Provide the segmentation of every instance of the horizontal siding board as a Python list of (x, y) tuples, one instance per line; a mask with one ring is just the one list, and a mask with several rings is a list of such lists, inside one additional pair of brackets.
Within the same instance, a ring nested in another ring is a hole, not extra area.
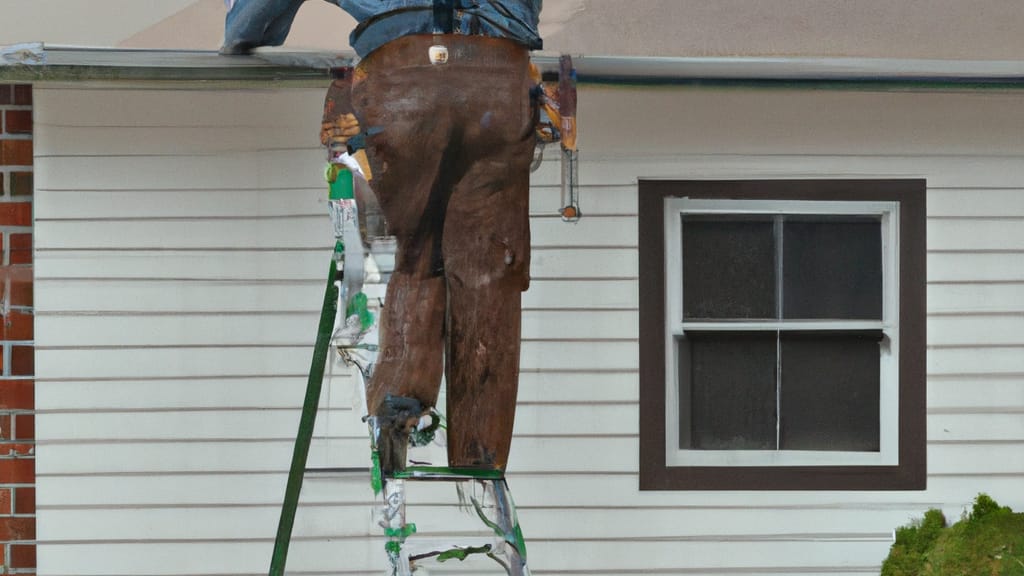
[[(931, 187), (946, 188), (972, 187), (991, 188), (1017, 188), (1024, 179), (1024, 173), (1018, 151), (1006, 156), (934, 156), (853, 154), (849, 155), (803, 154), (746, 155), (737, 153), (697, 153), (672, 156), (663, 151), (656, 151), (651, 154), (633, 153), (627, 156), (595, 153), (580, 156), (580, 185), (634, 186), (640, 179), (809, 179), (832, 178), (862, 179), (925, 178)], [(542, 185), (558, 183), (557, 165), (544, 165), (534, 176), (533, 182)]]
[(287, 348), (184, 348), (120, 350), (116, 349), (85, 350), (81, 349), (58, 350), (38, 349), (36, 353), (36, 379), (130, 378), (140, 376), (169, 378), (232, 376), (261, 374), (276, 375), (288, 375), (308, 373), (312, 350), (304, 345)]
[[(1020, 151), (1019, 132), (1023, 124), (1019, 94), (971, 91), (939, 92), (872, 90), (739, 89), (731, 87), (584, 86), (580, 91), (579, 123), (583, 130), (580, 140), (582, 154), (604, 154), (626, 164), (631, 154), (680, 154), (720, 152), (748, 155), (783, 153), (812, 157), (826, 153), (841, 155), (873, 154), (882, 159), (901, 154), (950, 156), (1016, 154)], [(620, 113), (625, 106), (631, 113)]]
[[(42, 445), (83, 442), (97, 439), (111, 442), (143, 440), (175, 440), (246, 439), (253, 435), (263, 439), (289, 440), (295, 438), (301, 411), (296, 407), (292, 409), (268, 410), (264, 408), (223, 411), (193, 411), (185, 410), (131, 413), (80, 412), (48, 413), (37, 414), (37, 442)], [(636, 406), (604, 405), (522, 405), (516, 412), (516, 432), (520, 435), (561, 436), (637, 435), (638, 410)], [(351, 406), (325, 406), (321, 405), (313, 435), (353, 439), (367, 438), (367, 427)], [(1024, 439), (1024, 432), (1017, 437)]]
[[(43, 194), (36, 206), (36, 215), (38, 219), (136, 218), (238, 217), (242, 216), (323, 215), (326, 219), (326, 185), (321, 181), (315, 186), (298, 189), (294, 186), (260, 189), (230, 188), (224, 189), (199, 188), (195, 189), (175, 189), (172, 182), (151, 183), (132, 190), (83, 189), (81, 181), (59, 182), (60, 188), (40, 190)], [(633, 215), (637, 213), (636, 186), (589, 186), (580, 189), (581, 207), (586, 217)], [(538, 219), (552, 219), (571, 230), (577, 224), (560, 222), (561, 192), (557, 186), (531, 186), (531, 214)]]
[(34, 89), (36, 127), (51, 134), (59, 134), (63, 127), (134, 127), (149, 128), (202, 127), (233, 128), (255, 126), (275, 127), (283, 132), (301, 132), (295, 127), (310, 126), (316, 130), (316, 122), (309, 122), (309, 111), (323, 107), (323, 88), (256, 88), (225, 90), (186, 89), (182, 90), (160, 88), (148, 89), (109, 86), (102, 90), (77, 89), (73, 87), (40, 87)]
[(745, 491), (638, 491), (638, 475), (604, 475), (598, 474), (556, 478), (556, 482), (563, 482), (572, 489), (551, 490), (552, 477), (511, 473), (509, 482), (519, 507), (561, 507), (602, 508), (624, 506), (648, 509), (669, 508), (704, 510), (735, 509), (746, 510), (752, 515), (775, 508), (824, 509), (840, 515), (850, 509), (867, 510), (908, 510), (906, 520), (922, 516), (925, 510), (932, 507), (943, 509), (952, 517), (958, 517), (980, 489), (1009, 506), (1024, 499), (1017, 489), (1023, 477), (929, 477), (927, 491), (886, 492), (857, 491), (773, 492)]
[(189, 252), (152, 250), (135, 252), (115, 251), (106, 252), (94, 251), (53, 252), (37, 249), (34, 265), (37, 283), (69, 279), (132, 279), (147, 280), (162, 279), (176, 282), (182, 280), (201, 280), (223, 282), (235, 282), (242, 285), (255, 281), (275, 281), (282, 283), (313, 281), (321, 285), (325, 282), (331, 250), (325, 244), (322, 248), (308, 251), (273, 250), (267, 251), (241, 250), (233, 252), (213, 251)]
[(321, 216), (327, 220), (326, 195), (326, 184), (315, 188), (303, 189), (154, 190), (148, 189), (112, 191), (100, 190), (40, 191), (34, 206), (34, 213), (37, 221), (72, 219), (77, 220), (93, 219), (98, 220), (141, 218), (151, 219), (186, 218), (232, 218), (247, 217), (278, 218), (286, 216)]
[[(308, 189), (208, 189), (182, 190), (148, 187), (135, 190), (46, 190), (35, 208), (36, 219), (106, 219), (114, 215), (120, 218), (244, 217), (249, 216), (272, 217), (292, 215), (327, 215), (322, 184)], [(934, 222), (957, 226), (979, 225), (978, 219), (990, 218), (1002, 220), (1012, 217), (1024, 218), (1024, 202), (1019, 200), (1020, 190), (965, 191), (961, 190), (929, 190), (929, 215)], [(586, 215), (600, 222), (602, 217), (636, 215), (636, 186), (590, 186), (581, 190)], [(531, 189), (532, 211), (537, 222), (556, 231), (561, 227), (571, 231), (576, 230), (589, 219), (574, 224), (561, 222), (557, 215), (560, 208), (560, 192), (550, 187), (535, 186)]]
[(218, 189), (258, 190), (263, 189), (315, 189), (323, 185), (323, 156), (314, 148), (306, 149), (272, 150), (247, 153), (238, 151), (213, 155), (58, 157), (46, 156), (44, 146), (38, 146), (39, 152), (34, 163), (35, 185), (42, 190), (74, 190), (78, 189), (128, 191), (143, 189), (199, 190)]
[[(304, 301), (291, 299), (278, 303), (278, 309), (264, 312), (235, 312), (227, 314), (181, 310), (163, 315), (87, 312), (80, 315), (41, 313), (36, 320), (36, 338), (48, 344), (43, 348), (77, 346), (85, 347), (106, 346), (153, 346), (196, 345), (217, 346), (266, 345), (313, 346), (320, 310), (302, 308), (316, 302), (312, 297)], [(529, 340), (637, 339), (637, 313), (633, 311), (557, 311), (538, 310), (523, 312), (522, 339)]]
[(521, 347), (521, 369), (526, 370), (538, 369), (547, 370), (635, 370), (638, 365), (638, 344), (633, 340), (623, 342), (563, 342), (556, 345), (540, 342), (524, 342)]
[(318, 149), (318, 126), (308, 123), (309, 130), (284, 129), (279, 118), (254, 118), (246, 125), (160, 125), (154, 126), (140, 125), (132, 126), (54, 125), (45, 118), (35, 120), (37, 128), (60, 130), (61, 146), (55, 157), (94, 157), (98, 155), (121, 156), (160, 156), (213, 154), (243, 151), (254, 153), (274, 149), (293, 148)]
[[(282, 440), (119, 443), (107, 442), (50, 445), (37, 456), (37, 474), (62, 473), (161, 472), (283, 471), (287, 469), (291, 456), (293, 439)], [(529, 472), (589, 472), (597, 470), (607, 472), (633, 472), (637, 471), (636, 438), (561, 438), (556, 441), (540, 437), (518, 437), (513, 440), (514, 470)], [(365, 467), (367, 460), (367, 439), (314, 439), (312, 451), (318, 456), (313, 460), (319, 466), (344, 467)]]
[[(47, 540), (69, 541), (90, 539), (96, 532), (104, 535), (98, 540), (198, 540), (221, 539), (228, 537), (240, 539), (271, 539), (275, 536), (281, 508), (275, 506), (262, 507), (226, 508), (209, 517), (198, 514), (188, 515), (174, 509), (135, 509), (104, 511), (98, 510), (57, 510), (49, 512), (51, 525), (41, 536)], [(347, 537), (376, 535), (378, 530), (374, 525), (365, 505), (300, 507), (297, 511), (293, 533), (294, 537), (320, 537), (341, 539)], [(365, 492), (372, 497), (372, 490), (367, 486)]]
[(137, 249), (158, 249), (162, 250), (223, 248), (236, 249), (283, 249), (324, 247), (332, 237), (329, 218), (317, 215), (263, 220), (219, 220), (119, 221), (114, 223), (99, 221), (56, 221), (37, 230), (35, 239), (37, 250), (48, 250), (73, 248), (77, 250), (101, 249), (112, 250)]
[[(998, 313), (1024, 313), (1024, 272), (1019, 284), (932, 284), (927, 287), (927, 304), (930, 313), (968, 313), (975, 312)], [(1013, 271), (1012, 261), (1007, 267)]]
[(552, 545), (530, 545), (530, 565), (555, 570), (624, 568), (640, 564), (647, 569), (677, 569), (683, 566), (708, 569), (773, 568), (781, 570), (802, 566), (830, 566), (841, 567), (864, 566), (866, 558), (883, 558), (891, 543), (885, 540), (837, 542), (803, 539), (783, 540), (771, 542), (661, 542), (604, 541), (591, 545), (585, 541), (577, 545), (567, 542), (559, 542)]
[[(197, 471), (225, 472), (233, 470), (286, 470), (293, 445), (291, 439), (242, 442), (215, 441), (177, 442), (51, 444), (37, 456), (37, 472), (41, 474), (74, 472), (81, 473)], [(522, 472), (602, 473), (635, 473), (638, 465), (637, 439), (632, 437), (566, 437), (555, 439), (543, 437), (515, 437), (512, 444), (513, 462), (509, 469)], [(929, 445), (929, 474), (955, 474), (969, 471), (975, 474), (1024, 474), (1024, 463), (1018, 458), (1024, 443), (990, 445), (978, 444)], [(366, 439), (315, 440), (312, 448), (323, 466), (361, 467), (366, 465)]]
[(974, 376), (962, 378), (950, 378), (934, 379), (928, 382), (928, 408), (934, 410), (962, 410), (969, 413), (972, 409), (997, 407), (1024, 408), (1024, 374), (1017, 377), (1005, 378), (987, 378), (983, 376)]
[(601, 250), (581, 248), (582, 249), (560, 249), (534, 250), (531, 255), (531, 274), (534, 279), (549, 279), (562, 280), (583, 278), (600, 279), (636, 279), (639, 267), (636, 248), (618, 248)]
[(1024, 217), (1024, 199), (1022, 195), (1024, 189), (1019, 188), (1009, 189), (964, 189), (932, 189), (928, 191), (928, 216), (936, 217)]
[(964, 253), (932, 253), (927, 256), (928, 282), (954, 282), (970, 284), (983, 284), (989, 282), (1013, 282), (1014, 286), (1007, 289), (1021, 291), (1024, 287), (1024, 253), (988, 253), (971, 251)]
[[(47, 315), (102, 311), (125, 313), (130, 312), (162, 313), (184, 311), (191, 313), (228, 313), (248, 311), (276, 312), (285, 309), (304, 309), (313, 311), (323, 296), (324, 286), (315, 282), (283, 285), (252, 284), (242, 281), (218, 283), (180, 283), (153, 281), (145, 282), (130, 282), (83, 280), (66, 280), (58, 282), (52, 281), (39, 283), (35, 289), (34, 299), (39, 316), (36, 321), (37, 330)], [(326, 256), (322, 267), (326, 281)]]
[[(308, 346), (289, 346), (282, 347), (214, 348), (144, 348), (127, 351), (116, 349), (76, 349), (58, 350), (43, 348), (36, 351), (37, 378), (46, 379), (130, 378), (141, 374), (161, 378), (208, 377), (257, 374), (286, 375), (308, 372), (312, 351)], [(521, 369), (526, 370), (635, 370), (637, 366), (637, 343), (632, 341), (622, 342), (562, 342), (556, 347), (544, 342), (523, 342), (521, 349)]]
[[(307, 382), (305, 374), (291, 377), (180, 380), (176, 381), (67, 381), (63, 382), (41, 381), (36, 384), (36, 402), (45, 408), (41, 412), (52, 411), (107, 412), (109, 418), (118, 419), (118, 413), (185, 410), (299, 409), (302, 405)], [(335, 376), (325, 381), (320, 407), (351, 407), (354, 396), (354, 379), (339, 373), (340, 369), (335, 371)], [(51, 434), (45, 427), (39, 431)]]
[(987, 474), (1012, 474), (1024, 477), (1024, 460), (1020, 456), (1024, 447), (1024, 442), (990, 445), (983, 443), (970, 444), (930, 445), (928, 449), (928, 474), (954, 474), (968, 472), (976, 475)]
[[(230, 575), (267, 573), (273, 547), (273, 539), (253, 541), (221, 539), (204, 542), (158, 542), (132, 541), (120, 543), (87, 542), (73, 543), (39, 543), (39, 554), (55, 568), (74, 566), (74, 570), (64, 573), (85, 576), (176, 576), (184, 574), (201, 575)], [(288, 571), (320, 571), (330, 567), (383, 572), (385, 560), (381, 542), (367, 539), (353, 542), (340, 542), (334, 539), (303, 540), (297, 539), (290, 546)]]
[(519, 403), (549, 403), (557, 405), (564, 403), (633, 403), (638, 400), (639, 392), (638, 372), (634, 371), (594, 372), (529, 371), (520, 373), (518, 399)]
[[(217, 475), (213, 474), (162, 476), (86, 477), (40, 476), (36, 486), (53, 496), (45, 506), (49, 509), (63, 509), (185, 507), (211, 510), (234, 506), (278, 506), (282, 502), (287, 480), (287, 470), (278, 473)], [(369, 482), (369, 467), (361, 474), (331, 475), (308, 474), (304, 481), (299, 503), (303, 506), (313, 506), (328, 503), (369, 503), (372, 499)]]
[[(294, 438), (299, 414), (297, 410), (261, 410), (223, 412), (201, 412), (179, 411), (133, 414), (81, 413), (37, 414), (38, 445), (43, 446), (89, 443), (122, 443), (187, 441), (233, 441), (244, 442), (260, 440), (290, 441)], [(527, 405), (519, 407), (516, 423), (516, 435), (544, 438), (556, 443), (564, 437), (597, 437), (608, 435), (634, 437), (636, 433), (637, 412), (635, 407), (605, 406), (548, 406)], [(948, 443), (979, 445), (995, 443), (1024, 443), (1024, 408), (1018, 412), (1007, 414), (939, 414), (928, 417), (929, 440), (940, 449)], [(313, 435), (345, 440), (365, 440), (366, 428), (351, 408), (340, 406), (320, 411)]]
[(971, 316), (933, 316), (928, 318), (927, 327), (927, 341), (929, 346), (977, 346), (1010, 345), (1024, 347), (1024, 313), (1012, 315), (1003, 313)]
[[(585, 217), (601, 215), (637, 215), (637, 191), (634, 185), (589, 185), (579, 187), (578, 193), (581, 213)], [(552, 217), (560, 216), (563, 201), (560, 185), (542, 185), (539, 178), (534, 178), (534, 184), (531, 188), (530, 199), (531, 214)], [(565, 223), (569, 228), (575, 224)], [(557, 168), (557, 163), (552, 164)]]
[[(1019, 198), (1024, 189), (995, 189), (981, 190), (968, 188), (940, 189), (931, 184), (928, 193), (928, 216), (933, 218), (948, 217), (958, 218), (971, 217), (993, 217), (1024, 216), (1024, 205)], [(581, 210), (585, 217), (589, 215), (624, 215), (637, 213), (637, 191), (635, 183), (604, 186), (597, 184), (581, 187), (580, 194)], [(561, 190), (556, 186), (542, 186), (538, 184), (530, 189), (530, 205), (532, 213), (550, 215), (557, 214), (560, 208)], [(550, 168), (556, 168), (558, 164), (549, 164)], [(684, 174), (678, 178), (688, 178)]]
[(1000, 217), (996, 218), (960, 219), (930, 219), (927, 226), (928, 246), (929, 250), (1016, 250), (1022, 252), (1016, 256), (1024, 258), (1024, 217), (1011, 218)]
[[(943, 509), (950, 517), (958, 517), (979, 491), (985, 491), (998, 501), (1017, 509), (1023, 503), (1019, 487), (1024, 476), (934, 476), (929, 479), (927, 491), (892, 492), (838, 491), (811, 492), (659, 491), (639, 491), (637, 474), (593, 474), (566, 476), (511, 471), (508, 483), (521, 510), (545, 509), (670, 509), (682, 514), (712, 513), (719, 510), (757, 514), (766, 510), (825, 510), (839, 515), (848, 510), (887, 511), (898, 510), (905, 514), (903, 522), (919, 517), (930, 507)], [(98, 476), (40, 475), (38, 485), (53, 497), (44, 505), (45, 509), (75, 509), (105, 507), (112, 509), (186, 507), (214, 514), (221, 508), (236, 506), (278, 506), (284, 493), (287, 470), (272, 473), (226, 474), (120, 475)], [(359, 472), (344, 474), (307, 473), (300, 501), (301, 506), (333, 504), (369, 505), (369, 470), (368, 465)], [(454, 488), (448, 484), (421, 483), (408, 487), (417, 491), (415, 502), (424, 506), (450, 502)]]
[[(263, 471), (287, 471), (294, 443), (293, 439), (273, 440), (178, 442), (155, 442), (133, 443), (109, 441), (74, 444), (52, 444), (38, 451), (36, 463), (37, 474), (43, 475), (53, 473), (76, 474)], [(310, 450), (310, 467), (334, 467), (367, 466), (367, 439), (329, 440), (314, 437)]]
[[(622, 526), (630, 526), (632, 539), (728, 539), (773, 534), (781, 526), (791, 527), (793, 535), (834, 534), (859, 535), (863, 538), (884, 538), (894, 526), (905, 523), (914, 510), (849, 510), (839, 517), (833, 510), (762, 510), (752, 519), (746, 510), (599, 509), (574, 511), (575, 518), (567, 518), (565, 509), (524, 509), (519, 510), (519, 519), (531, 542), (565, 540), (613, 539), (620, 534)], [(182, 515), (181, 511), (170, 509), (80, 510), (51, 511), (52, 524), (44, 534), (47, 540), (82, 540), (97, 532), (104, 534), (104, 540), (144, 539), (173, 540), (199, 540), (232, 536), (243, 539), (274, 537), (280, 512), (276, 506), (222, 509), (216, 518)], [(366, 504), (304, 506), (298, 509), (294, 531), (295, 537), (344, 537), (377, 536), (381, 531), (368, 514)], [(432, 534), (457, 531), (477, 531), (485, 529), (471, 512), (459, 509), (454, 488), (447, 506), (407, 506), (407, 517), (417, 525), (417, 535), (428, 537)], [(364, 491), (368, 497), (372, 494), (368, 485)]]
[[(624, 309), (636, 309), (638, 304), (638, 282), (634, 280), (579, 280), (566, 279), (531, 283), (529, 290), (522, 295), (522, 306), (527, 309), (561, 308), (578, 309), (602, 309), (607, 308)], [(535, 252), (534, 261), (538, 257)], [(538, 267), (534, 266), (535, 273)]]
[[(231, 214), (222, 206), (209, 206), (204, 213), (194, 208), (184, 215), (176, 216), (182, 209), (172, 207), (193, 205), (191, 198), (200, 195), (199, 191), (152, 193), (148, 203), (168, 203), (172, 210), (150, 215), (133, 215), (131, 202), (124, 214), (116, 207), (124, 193), (107, 199), (107, 217), (80, 215), (65, 216), (47, 215), (45, 203), (37, 214), (37, 221), (46, 221), (46, 234), (36, 240), (38, 249), (136, 249), (155, 248), (166, 249), (228, 246), (261, 248), (270, 247), (318, 246), (331, 237), (330, 221), (323, 206), (315, 205), (324, 194), (320, 191), (274, 191), (260, 190), (248, 194), (256, 198), (230, 198), (243, 195), (239, 192), (220, 194), (242, 205), (273, 195), (297, 197), (291, 204), (276, 198), (259, 211), (243, 208)], [(610, 246), (635, 247), (637, 240), (636, 218), (632, 216), (594, 216), (569, 225), (556, 218), (533, 218), (534, 247), (541, 249), (551, 246)], [(213, 198), (223, 205), (227, 200)], [(59, 198), (62, 194), (50, 194)]]
[(927, 425), (929, 442), (950, 442), (981, 443), (995, 441), (1024, 443), (1024, 403), (1014, 407), (1015, 412), (1008, 413), (946, 414), (929, 414)]
[[(249, 374), (236, 378), (219, 379), (215, 378), (141, 380), (132, 378), (58, 381), (42, 380), (37, 383), (37, 402), (47, 410), (116, 411), (142, 411), (186, 409), (214, 409), (299, 408), (303, 400), (306, 383), (306, 374), (267, 377)], [(521, 373), (518, 398), (521, 404), (548, 404), (557, 406), (567, 404), (636, 403), (638, 398), (638, 378), (636, 372), (585, 373), (532, 371)], [(353, 405), (358, 395), (356, 387), (361, 385), (348, 368), (336, 362), (327, 369), (332, 375), (324, 389), (324, 402), (337, 407)]]
[[(625, 541), (533, 542), (529, 546), (531, 568), (536, 571), (629, 570), (641, 558), (647, 570), (705, 569), (720, 572), (724, 570), (768, 570), (785, 573), (804, 566), (849, 568), (878, 565), (865, 559), (884, 557), (891, 543), (887, 540), (821, 541), (791, 539), (760, 542), (641, 542)], [(55, 564), (80, 563), (82, 576), (133, 574), (140, 576), (169, 576), (183, 574), (257, 574), (266, 570), (272, 549), (273, 540), (261, 541), (170, 543), (163, 542), (95, 543), (82, 550), (82, 544), (40, 544)], [(289, 556), (289, 571), (321, 570), (331, 566), (335, 570), (384, 571), (383, 538), (344, 540), (323, 538), (293, 541)]]
[(559, 219), (549, 218), (540, 219), (536, 218), (531, 221), (531, 238), (533, 246), (537, 249), (553, 246), (591, 247), (602, 246), (636, 248), (638, 239), (637, 218), (633, 216), (600, 216), (602, 217), (581, 218), (577, 223), (568, 225)]
[[(182, 311), (174, 315), (125, 315), (98, 313), (87, 313), (83, 315), (40, 314), (36, 321), (36, 339), (49, 343), (43, 349), (74, 347), (122, 347), (135, 348), (149, 346), (264, 346), (283, 345), (300, 349), (307, 346), (311, 354), (316, 335), (319, 310), (288, 309), (296, 303), (282, 302), (278, 313), (236, 313), (220, 315), (214, 312), (197, 313)], [(315, 302), (309, 299), (304, 304)]]
[[(297, 251), (282, 249), (255, 250), (243, 245), (230, 252), (209, 248), (191, 252), (157, 249), (134, 251), (100, 251), (78, 250), (61, 252), (36, 249), (36, 278), (44, 281), (69, 278), (92, 279), (100, 278), (159, 279), (178, 280), (182, 279), (229, 280), (239, 281), (256, 280), (322, 281), (331, 248), (320, 241), (306, 250)], [(638, 268), (636, 248), (599, 250), (571, 249), (534, 250), (531, 260), (531, 274), (535, 281), (585, 279), (631, 280), (637, 278)]]
[[(255, 409), (226, 411), (185, 411), (111, 414), (105, 413), (43, 413), (36, 416), (39, 433), (36, 440), (39, 445), (72, 444), (88, 442), (105, 442), (112, 443), (151, 440), (159, 441), (230, 440), (246, 441), (256, 439), (293, 440), (298, 429), (300, 409), (278, 410)], [(350, 408), (337, 407), (319, 410), (313, 433), (317, 437), (343, 437), (351, 439), (367, 438), (366, 426)]]
[[(57, 282), (44, 282), (35, 288), (36, 309), (50, 313), (100, 311), (165, 313), (178, 311), (201, 312), (277, 311), (286, 306), (290, 309), (305, 307), (312, 309), (323, 296), (322, 282), (284, 285), (250, 284), (243, 281), (216, 283), (183, 283), (152, 281), (121, 282), (106, 280), (70, 279)], [(637, 282), (633, 280), (561, 280), (534, 282), (521, 299), (526, 310), (567, 309), (583, 311), (613, 309), (637, 309)], [(326, 249), (323, 254), (307, 259), (318, 265), (314, 272), (326, 267)], [(49, 273), (58, 274), (51, 265)]]
[(927, 371), (930, 376), (956, 376), (968, 374), (1016, 375), (1024, 373), (1024, 347), (1000, 347), (993, 348), (932, 349), (927, 352)]

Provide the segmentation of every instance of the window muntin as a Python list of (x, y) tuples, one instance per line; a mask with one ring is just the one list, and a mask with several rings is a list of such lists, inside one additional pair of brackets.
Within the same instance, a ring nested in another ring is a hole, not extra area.
[(897, 465), (899, 432), (898, 341), (898, 204), (894, 202), (735, 200), (671, 198), (665, 198), (665, 232), (666, 308), (669, 320), (666, 324), (666, 466)]

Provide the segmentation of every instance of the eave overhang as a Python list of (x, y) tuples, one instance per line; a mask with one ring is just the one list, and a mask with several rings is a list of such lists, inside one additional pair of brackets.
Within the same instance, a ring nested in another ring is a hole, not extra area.
[[(1015, 89), (1024, 87), (1024, 61), (985, 61), (897, 59), (742, 57), (728, 58), (604, 56), (573, 56), (579, 82), (585, 84), (791, 86), (816, 88), (941, 89)], [(354, 55), (262, 49), (250, 56), (224, 56), (212, 51), (193, 51), (52, 47), (39, 44), (0, 47), (0, 81), (35, 82), (122, 82), (143, 81), (226, 82), (290, 84), (322, 84), (332, 69), (350, 66), (357, 62)], [(557, 71), (558, 55), (541, 52), (533, 54), (533, 61), (544, 71)]]

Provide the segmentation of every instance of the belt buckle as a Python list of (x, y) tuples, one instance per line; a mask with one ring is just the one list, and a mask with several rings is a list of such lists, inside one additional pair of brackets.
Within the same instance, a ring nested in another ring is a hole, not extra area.
[(449, 51), (447, 47), (441, 44), (436, 44), (428, 47), (428, 56), (431, 64), (436, 65), (446, 64), (449, 59)]

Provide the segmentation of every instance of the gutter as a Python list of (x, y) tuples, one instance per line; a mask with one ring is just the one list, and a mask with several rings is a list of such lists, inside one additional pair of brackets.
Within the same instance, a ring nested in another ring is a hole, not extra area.
[[(1015, 89), (1024, 88), (1024, 61), (835, 58), (777, 57), (699, 57), (573, 56), (579, 83), (613, 85), (710, 85), (782, 87), (895, 89)], [(212, 51), (204, 51), (51, 47), (37, 43), (0, 47), (0, 81), (42, 82), (121, 81), (265, 82), (291, 84), (320, 84), (327, 79), (332, 68), (351, 66), (357, 61), (355, 55), (261, 49), (248, 56), (224, 56)], [(540, 52), (531, 58), (545, 73), (558, 70), (558, 55)]]

